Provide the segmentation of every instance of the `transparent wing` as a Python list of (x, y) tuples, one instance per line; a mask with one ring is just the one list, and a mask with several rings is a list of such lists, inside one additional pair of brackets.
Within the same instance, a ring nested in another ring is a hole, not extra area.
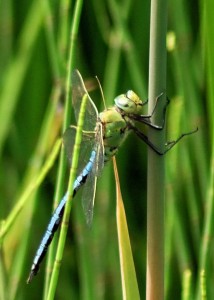
[(72, 97), (73, 109), (74, 107), (76, 121), (78, 121), (78, 118), (82, 99), (85, 94), (87, 94), (88, 99), (86, 109), (84, 126), (84, 130), (89, 131), (94, 131), (98, 118), (98, 112), (96, 107), (94, 103), (90, 97), (85, 87), (83, 80), (79, 71), (78, 70), (74, 70), (72, 76)]
[(96, 138), (95, 136), (96, 142), (96, 149), (95, 147), (96, 154), (93, 166), (92, 171), (88, 176), (83, 192), (82, 201), (83, 208), (86, 219), (88, 226), (92, 226), (91, 225), (93, 218), (93, 213), (95, 196), (96, 188), (97, 178), (100, 174), (104, 165), (104, 151), (102, 133), (102, 125), (99, 123), (97, 123)]
[[(80, 148), (78, 172), (80, 175), (80, 173), (88, 162), (91, 155), (92, 150), (95, 150), (96, 154), (92, 170), (89, 175), (84, 186), (82, 201), (84, 213), (85, 215), (87, 224), (90, 226), (93, 218), (93, 211), (97, 177), (100, 173), (103, 167), (104, 163), (104, 150), (103, 145), (102, 126), (100, 122), (98, 122), (98, 112), (96, 107), (92, 100), (88, 94), (86, 89), (82, 78), (78, 70), (75, 70), (72, 75), (72, 101), (76, 120), (78, 120), (79, 113), (83, 96), (87, 94), (88, 98), (84, 123), (84, 129), (82, 137), (82, 142)], [(63, 140), (66, 153), (70, 162), (72, 158), (76, 132), (76, 126), (70, 126), (65, 132), (63, 136)]]
[(96, 163), (96, 167), (94, 171), (97, 177), (98, 176), (99, 176), (104, 166), (104, 153), (103, 136), (102, 125), (99, 121), (99, 123), (97, 123), (96, 128), (97, 129), (95, 135), (96, 146), (97, 150)]
[[(75, 114), (76, 122), (78, 121), (79, 113), (83, 96), (86, 94), (88, 98), (87, 100), (85, 117), (84, 121), (82, 141), (80, 149), (80, 156), (78, 169), (78, 173), (83, 169), (85, 165), (88, 161), (90, 157), (91, 151), (94, 149), (96, 141), (95, 136), (95, 129), (98, 118), (98, 112), (96, 107), (86, 90), (83, 80), (79, 71), (75, 69), (72, 74), (72, 101), (73, 107)], [(72, 158), (73, 152), (73, 148), (75, 140), (76, 132), (76, 126), (70, 126), (65, 132), (63, 136), (63, 140), (65, 148), (66, 153), (70, 163)]]
[[(80, 148), (79, 158), (79, 162), (77, 170), (77, 175), (80, 173), (87, 163), (90, 157), (91, 151), (94, 149), (96, 141), (95, 136), (95, 131), (90, 132), (84, 131), (82, 135), (82, 140)], [(76, 130), (76, 126), (71, 125), (70, 127), (66, 129), (65, 133), (63, 135), (63, 142), (65, 149), (66, 154), (70, 164), (71, 164), (72, 160), (74, 144), (75, 142)]]
[(96, 190), (97, 176), (96, 177), (95, 172), (92, 171), (88, 176), (86, 183), (83, 189), (82, 200), (82, 204), (85, 217), (87, 225), (90, 227), (92, 223), (93, 217), (94, 202)]

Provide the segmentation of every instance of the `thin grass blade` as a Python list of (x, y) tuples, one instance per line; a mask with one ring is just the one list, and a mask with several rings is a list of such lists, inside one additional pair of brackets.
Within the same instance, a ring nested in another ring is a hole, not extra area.
[(1, 243), (2, 239), (7, 233), (10, 228), (13, 224), (19, 214), (32, 193), (38, 188), (43, 181), (46, 175), (49, 171), (53, 165), (59, 152), (61, 144), (61, 139), (60, 139), (56, 141), (56, 142), (51, 153), (43, 167), (36, 178), (35, 180), (35, 177), (32, 181), (23, 192), (13, 209), (6, 220), (5, 219), (4, 225), (0, 233), (0, 241)]
[(123, 299), (136, 299), (134, 300), (140, 299), (137, 280), (134, 263), (132, 253), (129, 235), (124, 206), (121, 192), (119, 179), (116, 162), (115, 157), (113, 160), (114, 166), (114, 170), (116, 185), (117, 206), (116, 210), (117, 226), (118, 235), (119, 253), (120, 259), (121, 275), (122, 283)]

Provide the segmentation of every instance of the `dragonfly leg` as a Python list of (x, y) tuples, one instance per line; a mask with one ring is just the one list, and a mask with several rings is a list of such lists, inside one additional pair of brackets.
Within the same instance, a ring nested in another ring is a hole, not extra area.
[(142, 104), (143, 107), (145, 105), (148, 104), (148, 99), (146, 99)]
[(166, 149), (164, 154), (170, 150), (171, 148), (175, 146), (175, 144), (176, 144), (184, 137), (188, 135), (190, 135), (197, 132), (198, 130), (198, 126), (196, 129), (186, 133), (181, 134), (176, 140), (172, 141), (169, 141), (164, 145), (168, 148)]
[(166, 111), (167, 107), (170, 102), (171, 101), (167, 98), (166, 104), (164, 105), (163, 112), (163, 117), (162, 124), (160, 125), (153, 124), (150, 120), (151, 116), (152, 117), (155, 111), (157, 104), (157, 100), (155, 106), (150, 117), (150, 118), (148, 118), (149, 120), (142, 120), (143, 123), (156, 130), (161, 130), (163, 129), (165, 125), (166, 115)]
[[(155, 105), (151, 114), (149, 115), (131, 115), (130, 118), (142, 123), (143, 123), (148, 126), (156, 130), (162, 130), (164, 128), (166, 116), (166, 110), (168, 105), (170, 101), (167, 96), (167, 100), (165, 106), (164, 104), (163, 113), (163, 120), (161, 125), (157, 125), (152, 123), (150, 119), (154, 114), (157, 107), (158, 101), (158, 100), (164, 93), (162, 92), (156, 99)], [(148, 100), (147, 101), (148, 103)]]
[(166, 147), (165, 150), (161, 150), (149, 140), (147, 136), (137, 128), (133, 126), (129, 127), (135, 132), (138, 137), (142, 140), (155, 152), (159, 155), (164, 155), (173, 147), (184, 137), (188, 135), (190, 135), (198, 131), (198, 128), (192, 131), (187, 133), (183, 133), (179, 138), (173, 141), (170, 141), (165, 144)]
[[(154, 114), (157, 107), (158, 101), (163, 95), (165, 93), (163, 92), (161, 93), (157, 96), (155, 100), (155, 104), (151, 114), (149, 115), (140, 115), (144, 118), (146, 118), (150, 119)], [(148, 103), (148, 98), (143, 104), (143, 105)], [(170, 101), (168, 99), (167, 97), (167, 101)], [(168, 102), (167, 103), (168, 106)]]

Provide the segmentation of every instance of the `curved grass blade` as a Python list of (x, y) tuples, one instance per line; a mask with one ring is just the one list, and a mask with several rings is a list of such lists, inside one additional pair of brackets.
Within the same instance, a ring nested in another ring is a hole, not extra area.
[(117, 206), (116, 211), (117, 225), (118, 237), (119, 249), (120, 263), (121, 273), (122, 285), (123, 299), (136, 299), (134, 300), (140, 299), (136, 274), (134, 264), (131, 247), (126, 219), (125, 211), (122, 198), (120, 187), (119, 179), (116, 162), (116, 158), (113, 158), (114, 167), (114, 171), (116, 184)]
[(50, 155), (48, 156), (47, 160), (38, 175), (32, 181), (23, 192), (18, 201), (16, 205), (7, 218), (4, 223), (4, 226), (2, 226), (0, 234), (0, 242), (1, 244), (2, 240), (7, 233), (8, 231), (15, 221), (17, 217), (32, 193), (36, 190), (43, 181), (46, 175), (49, 171), (53, 165), (56, 159), (60, 149), (61, 145), (61, 139), (57, 140)]

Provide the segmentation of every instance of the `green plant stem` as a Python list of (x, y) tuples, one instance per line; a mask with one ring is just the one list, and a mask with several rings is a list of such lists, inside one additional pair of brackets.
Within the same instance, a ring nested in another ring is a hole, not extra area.
[[(69, 55), (67, 65), (66, 89), (65, 112), (63, 125), (62, 132), (64, 132), (69, 125), (71, 112), (71, 73), (74, 68), (74, 61), (75, 45), (80, 19), (82, 8), (82, 0), (76, 1), (76, 3), (73, 15), (70, 34)], [(66, 158), (63, 146), (60, 155), (60, 159), (57, 179), (56, 190), (55, 196), (54, 207), (56, 207), (59, 201), (62, 196), (64, 185), (66, 165)], [(52, 264), (54, 259), (54, 251), (56, 247), (55, 243), (52, 243), (49, 253), (50, 257), (48, 255), (48, 270), (51, 269)], [(47, 298), (49, 279), (50, 274), (51, 273), (47, 272), (47, 276), (45, 280), (45, 289), (44, 298)], [(49, 291), (50, 293), (50, 288)]]
[[(10, 128), (17, 103), (19, 93), (20, 93), (27, 69), (31, 58), (33, 48), (37, 38), (39, 31), (41, 28), (43, 17), (43, 13), (41, 9), (41, 5), (40, 1), (34, 1), (32, 4), (21, 33), (19, 41), (19, 48), (16, 55), (10, 64), (4, 75), (4, 81), (2, 84), (2, 88), (0, 96), (1, 100), (0, 105), (0, 154), (1, 154), (6, 137)], [(17, 80), (14, 83), (14, 78)]]
[(60, 77), (61, 79), (62, 71), (62, 67), (60, 64), (59, 54), (57, 51), (56, 43), (54, 35), (54, 22), (53, 24), (54, 17), (52, 12), (51, 9), (50, 1), (49, 0), (45, 0), (44, 2), (43, 0), (43, 4), (45, 15), (45, 19), (47, 44), (50, 55), (51, 60), (51, 64), (52, 70), (54, 77), (55, 80), (59, 80)]
[[(203, 226), (203, 230), (202, 239), (200, 244), (199, 263), (199, 270), (197, 286), (196, 295), (195, 299), (206, 299), (206, 295), (204, 296), (201, 294), (204, 292), (201, 284), (202, 276), (205, 273), (208, 279), (210, 260), (209, 260), (212, 256), (212, 241), (214, 222), (213, 223), (214, 211), (214, 160), (214, 123), (213, 119), (214, 107), (214, 90), (213, 85), (214, 73), (213, 69), (214, 65), (214, 57), (213, 53), (214, 45), (214, 41), (213, 37), (214, 31), (214, 27), (212, 21), (212, 13), (213, 3), (208, 0), (204, 7), (205, 11), (204, 18), (205, 25), (204, 30), (204, 36), (207, 46), (207, 54), (206, 58), (207, 62), (208, 76), (209, 79), (207, 83), (208, 94), (209, 110), (209, 117), (211, 132), (211, 147), (212, 147), (210, 160), (210, 164), (209, 179), (206, 190), (205, 207), (205, 217)], [(209, 25), (212, 24), (212, 26)]]
[[(148, 300), (164, 299), (164, 156), (160, 157), (149, 148), (148, 155), (148, 183), (147, 187), (148, 193), (147, 216), (147, 281), (146, 296)], [(151, 112), (154, 107), (156, 97), (166, 90), (166, 35), (167, 13), (167, 0), (153, 0), (151, 3), (150, 38), (149, 80), (149, 112)], [(160, 148), (163, 148), (165, 140), (164, 130), (160, 132), (150, 129), (148, 133), (149, 139)], [(165, 103), (162, 99), (167, 95), (163, 95), (161, 102), (158, 107), (160, 113), (156, 115), (152, 118), (153, 123), (157, 123), (161, 121), (162, 116), (161, 112)]]
[(136, 48), (133, 40), (126, 24), (126, 20), (130, 11), (130, 5), (129, 0), (126, 4), (126, 7), (123, 7), (124, 11), (123, 16), (121, 16), (120, 5), (114, 0), (112, 0), (108, 2), (110, 7), (112, 17), (115, 23), (116, 31), (117, 38), (113, 38), (118, 42), (114, 44), (120, 49), (123, 46), (125, 50), (125, 55), (127, 62), (127, 66), (129, 71), (134, 79), (134, 86), (136, 89), (143, 97), (144, 99), (145, 95), (146, 88), (143, 84), (147, 81), (143, 78), (142, 70), (140, 68), (140, 62), (138, 61), (138, 57), (136, 52)]
[(80, 109), (79, 118), (77, 126), (77, 130), (75, 140), (74, 151), (72, 160), (72, 164), (69, 177), (67, 201), (65, 207), (61, 228), (59, 240), (56, 257), (53, 271), (50, 283), (49, 291), (48, 296), (48, 300), (54, 298), (59, 272), (65, 244), (67, 232), (69, 221), (70, 214), (72, 202), (73, 188), (74, 181), (76, 176), (76, 171), (78, 166), (79, 154), (80, 147), (82, 136), (82, 130), (84, 121), (85, 109), (86, 111), (87, 94), (85, 94), (82, 100), (81, 108)]
[(57, 140), (50, 155), (47, 160), (43, 167), (38, 174), (38, 177), (33, 179), (31, 183), (30, 182), (27, 188), (26, 188), (11, 212), (6, 220), (5, 219), (4, 225), (0, 233), (0, 241), (3, 241), (2, 240), (9, 230), (11, 226), (12, 226), (18, 215), (28, 200), (30, 196), (39, 186), (54, 163), (58, 154), (61, 144), (61, 140)]

